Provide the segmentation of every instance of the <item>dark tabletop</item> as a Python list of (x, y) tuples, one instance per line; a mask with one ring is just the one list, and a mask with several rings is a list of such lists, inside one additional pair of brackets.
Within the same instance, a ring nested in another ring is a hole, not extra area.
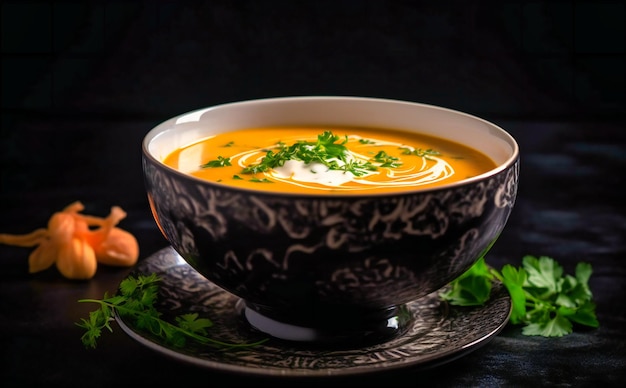
[(521, 148), (521, 172), (517, 202), (505, 230), (486, 258), (491, 266), (520, 265), (524, 254), (554, 257), (569, 274), (580, 260), (593, 264), (590, 282), (601, 327), (594, 329), (576, 327), (574, 333), (560, 338), (523, 336), (519, 327), (510, 324), (487, 344), (458, 359), (430, 369), (408, 368), (357, 376), (310, 378), (259, 377), (204, 368), (175, 360), (135, 342), (113, 322), (113, 333), (104, 333), (95, 349), (86, 350), (79, 340), (83, 331), (74, 324), (95, 307), (77, 302), (81, 298), (101, 298), (105, 292), (113, 292), (132, 268), (101, 267), (89, 281), (69, 281), (54, 270), (29, 275), (26, 261), (31, 249), (0, 245), (0, 384), (5, 387), (39, 386), (92, 387), (140, 384), (144, 386), (418, 386), (621, 386), (626, 380), (626, 218), (623, 189), (626, 159), (624, 3), (620, 2), (509, 3), (492, 6), (487, 2), (449, 6), (417, 6), (418, 2), (279, 2), (103, 2), (2, 2), (2, 131), (0, 135), (0, 233), (25, 233), (44, 226), (52, 213), (79, 199), (88, 214), (105, 216), (113, 205), (121, 206), (129, 215), (118, 225), (134, 234), (140, 244), (140, 261), (167, 245), (152, 218), (145, 193), (141, 168), (141, 140), (148, 130), (171, 116), (213, 104), (255, 98), (292, 95), (355, 95), (391, 98), (441, 105), (474, 114), (500, 125), (516, 138)]

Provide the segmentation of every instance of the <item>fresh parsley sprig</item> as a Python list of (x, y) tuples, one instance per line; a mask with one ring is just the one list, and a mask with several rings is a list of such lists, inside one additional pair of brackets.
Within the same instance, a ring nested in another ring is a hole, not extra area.
[(401, 148), (403, 156), (404, 155), (412, 155), (420, 157), (424, 157), (429, 158), (427, 157), (432, 156), (441, 155), (441, 153), (440, 152), (429, 148), (429, 149), (424, 150), (420, 148), (418, 149), (411, 150), (410, 148), (403, 147)]
[(206, 163), (201, 165), (200, 167), (202, 168), (206, 168), (210, 167), (215, 168), (220, 167), (231, 166), (231, 162), (229, 157), (218, 156), (217, 159), (209, 161)]
[(134, 320), (136, 327), (163, 339), (167, 343), (176, 347), (183, 347), (189, 339), (212, 346), (220, 350), (254, 346), (266, 341), (264, 340), (252, 343), (228, 343), (208, 337), (208, 329), (213, 326), (213, 322), (207, 318), (200, 318), (198, 313), (188, 313), (175, 317), (175, 323), (168, 322), (161, 318), (161, 313), (157, 310), (155, 305), (158, 295), (158, 283), (161, 279), (155, 274), (147, 275), (129, 276), (120, 283), (118, 294), (113, 296), (105, 294), (103, 299), (82, 299), (78, 302), (88, 302), (100, 304), (100, 308), (90, 313), (88, 319), (83, 318), (75, 324), (86, 331), (81, 337), (81, 341), (86, 348), (96, 348), (97, 342), (104, 330), (113, 331), (111, 323), (115, 318), (115, 311), (122, 317)]
[(450, 283), (450, 287), (439, 295), (445, 300), (454, 305), (465, 306), (475, 306), (484, 304), (489, 298), (493, 281), (498, 280), (506, 287), (511, 297), (512, 307), (510, 323), (523, 325), (522, 334), (531, 336), (558, 337), (572, 333), (574, 324), (597, 328), (599, 324), (595, 311), (595, 305), (592, 300), (593, 296), (588, 284), (592, 271), (591, 264), (582, 262), (577, 264), (574, 275), (564, 275), (563, 267), (552, 258), (544, 256), (537, 257), (529, 255), (523, 257), (521, 268), (507, 264), (499, 271), (487, 265), (484, 258), (480, 258), (469, 270)]
[(403, 164), (399, 162), (399, 158), (391, 156), (384, 151), (381, 150), (373, 157), (374, 161), (375, 161), (380, 164), (380, 167), (384, 167), (395, 168), (399, 167)]

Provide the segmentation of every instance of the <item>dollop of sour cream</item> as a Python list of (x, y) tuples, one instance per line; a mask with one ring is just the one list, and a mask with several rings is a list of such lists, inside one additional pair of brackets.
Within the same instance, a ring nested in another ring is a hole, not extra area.
[(287, 179), (291, 179), (298, 182), (315, 183), (327, 186), (336, 187), (351, 181), (355, 180), (355, 175), (349, 171), (333, 170), (321, 163), (316, 163), (305, 164), (304, 162), (295, 160), (287, 160), (283, 166), (274, 168), (269, 174), (272, 178)]

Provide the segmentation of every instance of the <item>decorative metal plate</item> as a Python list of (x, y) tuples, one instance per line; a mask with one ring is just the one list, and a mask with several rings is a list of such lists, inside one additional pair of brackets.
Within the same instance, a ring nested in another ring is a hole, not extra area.
[[(291, 344), (272, 339), (257, 346), (235, 350), (217, 351), (211, 347), (192, 344), (183, 348), (170, 346), (135, 327), (133, 322), (116, 315), (117, 323), (129, 336), (145, 346), (172, 358), (202, 367), (248, 374), (282, 376), (330, 376), (359, 374), (405, 367), (432, 367), (458, 358), (486, 343), (500, 332), (508, 322), (511, 310), (511, 300), (504, 286), (497, 283), (487, 304), (479, 307), (464, 307), (452, 306), (441, 300), (437, 292), (410, 303), (409, 308), (414, 317), (414, 323), (407, 333), (384, 343), (353, 349), (329, 349), (296, 347)], [(212, 320), (211, 337), (228, 342), (251, 342), (261, 339), (261, 334), (250, 331), (235, 307), (239, 299), (210, 282), (188, 265), (173, 249), (168, 247), (160, 250), (139, 263), (133, 275), (157, 273), (161, 278), (158, 309), (165, 316), (175, 316), (193, 311)]]

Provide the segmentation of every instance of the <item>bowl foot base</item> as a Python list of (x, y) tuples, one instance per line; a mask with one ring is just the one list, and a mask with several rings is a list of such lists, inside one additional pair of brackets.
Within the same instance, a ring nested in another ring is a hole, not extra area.
[(243, 319), (253, 330), (261, 332), (276, 339), (308, 347), (320, 346), (325, 347), (340, 348), (361, 347), (385, 342), (402, 335), (413, 325), (414, 318), (406, 305), (401, 305), (375, 310), (346, 311), (345, 309), (319, 309), (314, 312), (308, 311), (305, 318), (296, 311), (279, 312), (240, 300), (237, 307)]

